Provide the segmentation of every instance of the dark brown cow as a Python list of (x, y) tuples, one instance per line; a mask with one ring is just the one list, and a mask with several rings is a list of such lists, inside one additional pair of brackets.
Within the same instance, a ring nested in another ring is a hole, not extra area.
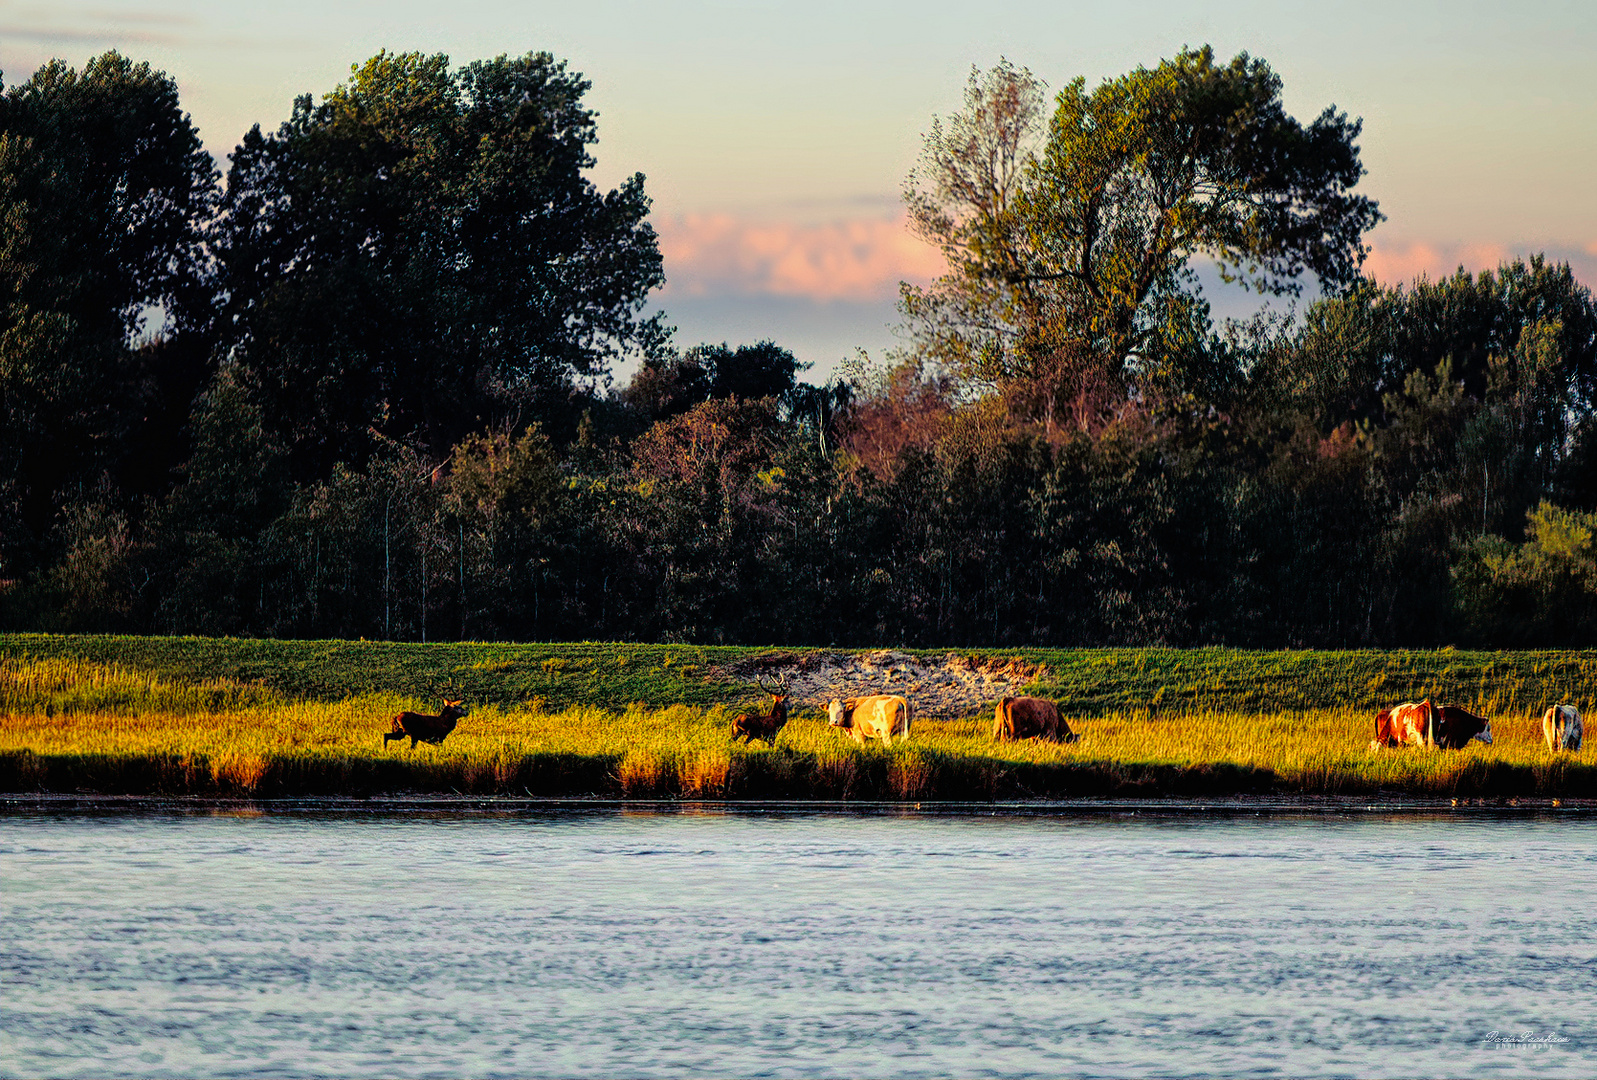
[(1443, 749), (1463, 749), (1473, 739), (1489, 745), (1493, 742), (1489, 719), (1475, 715), (1460, 707), (1445, 705), (1437, 707), (1433, 739), (1436, 746)]
[(733, 742), (742, 737), (746, 746), (757, 738), (765, 740), (773, 746), (777, 735), (788, 720), (788, 696), (786, 687), (780, 685), (773, 690), (760, 683), (760, 688), (773, 698), (769, 713), (743, 713), (732, 719), (731, 736)]
[(420, 742), (438, 745), (454, 730), (459, 719), (468, 715), (460, 700), (444, 700), (442, 712), (437, 715), (401, 712), (393, 718), (391, 731), (383, 735), (384, 743), (410, 737), (412, 750)]
[(1079, 739), (1079, 735), (1070, 731), (1066, 722), (1062, 719), (1054, 702), (1032, 697), (1003, 697), (996, 707), (992, 738), (997, 741), (1010, 741), (1036, 737), (1044, 741), (1074, 743)]

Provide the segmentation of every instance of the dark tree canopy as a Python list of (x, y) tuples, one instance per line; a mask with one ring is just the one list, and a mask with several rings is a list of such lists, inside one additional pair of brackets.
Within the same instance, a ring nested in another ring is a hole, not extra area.
[(643, 363), (621, 396), (625, 402), (655, 420), (677, 415), (706, 400), (732, 398), (755, 400), (768, 397), (786, 400), (795, 394), (798, 373), (809, 368), (785, 348), (767, 339), (751, 345), (701, 344), (676, 355), (652, 358)]
[(768, 397), (780, 398), (795, 387), (797, 374), (809, 366), (798, 361), (790, 351), (769, 340), (763, 340), (752, 345), (740, 345), (733, 351), (724, 342), (719, 346), (700, 346), (695, 352), (713, 373), (711, 396), (720, 398), (731, 397), (753, 400)]
[[(81, 72), (55, 60), (0, 97), (0, 343), (0, 501), (21, 516), (8, 535), (11, 547), (47, 527), (67, 487), (95, 484), (101, 471), (125, 465), (134, 422), (164, 406), (156, 384), (181, 350), (172, 338), (196, 332), (210, 316), (208, 271), (202, 228), (214, 205), (215, 167), (178, 100), (177, 87), (167, 75), (111, 52), (94, 59)], [(191, 371), (179, 379), (192, 393), (200, 374)], [(187, 399), (178, 401), (172, 427), (182, 424)]]
[(504, 416), (546, 416), (564, 403), (580, 380), (602, 379), (612, 358), (654, 351), (664, 334), (658, 322), (640, 317), (646, 295), (664, 281), (641, 173), (605, 194), (585, 177), (596, 135), (594, 115), (581, 101), (590, 84), (545, 52), (477, 62), (451, 72), (445, 56), (380, 53), (319, 103), (301, 96), (290, 119), (272, 136), (253, 130), (235, 152), (219, 238), (235, 348), (258, 377), (270, 413), (281, 419), (300, 474), (323, 474), (333, 460), (362, 460), (371, 428), (391, 438), (416, 439), (440, 459), (459, 438)]

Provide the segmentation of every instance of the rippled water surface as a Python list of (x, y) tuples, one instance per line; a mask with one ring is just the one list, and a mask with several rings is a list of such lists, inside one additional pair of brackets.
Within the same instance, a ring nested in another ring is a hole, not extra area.
[(1597, 821), (1582, 816), (876, 815), (594, 812), (528, 813), (13, 814), (0, 817), (0, 1072), (33, 1076), (1023, 1076), (1027, 1075), (1586, 1076), (1597, 1074)]

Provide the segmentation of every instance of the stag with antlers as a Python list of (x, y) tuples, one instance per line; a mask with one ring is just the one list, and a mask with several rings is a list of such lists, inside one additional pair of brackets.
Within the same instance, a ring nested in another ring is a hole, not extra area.
[(742, 713), (732, 720), (731, 735), (733, 742), (742, 737), (746, 746), (757, 738), (765, 740), (774, 747), (775, 738), (788, 720), (788, 692), (785, 680), (774, 687), (769, 687), (761, 680), (757, 680), (757, 685), (773, 699), (768, 713)]

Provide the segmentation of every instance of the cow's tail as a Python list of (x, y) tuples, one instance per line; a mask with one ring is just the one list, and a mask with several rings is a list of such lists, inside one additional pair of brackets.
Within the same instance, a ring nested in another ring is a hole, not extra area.
[(1013, 740), (1013, 723), (1011, 709), (1014, 698), (1006, 696), (1000, 699), (997, 708), (997, 716), (994, 728), (993, 737), (995, 741)]
[(906, 696), (903, 700), (903, 715), (902, 738), (906, 740), (909, 738), (910, 730), (913, 717), (912, 706), (908, 698)]

